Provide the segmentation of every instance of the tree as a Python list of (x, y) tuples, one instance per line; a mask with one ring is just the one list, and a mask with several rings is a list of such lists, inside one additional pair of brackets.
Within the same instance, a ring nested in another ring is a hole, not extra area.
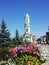
[(16, 41), (19, 40), (19, 33), (17, 29), (16, 32), (16, 37), (15, 35)]
[(21, 35), (20, 39), (23, 44), (23, 37)]
[(20, 31), (16, 30), (16, 34), (15, 39), (16, 43), (21, 44), (20, 35), (19, 37), (19, 32)]
[(0, 46), (4, 46), (9, 45), (10, 41), (10, 34), (7, 28), (6, 29), (6, 25), (3, 18), (2, 21), (0, 33)]

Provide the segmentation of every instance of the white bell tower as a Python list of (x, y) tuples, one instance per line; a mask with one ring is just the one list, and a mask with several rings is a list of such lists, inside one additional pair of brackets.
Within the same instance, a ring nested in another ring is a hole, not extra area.
[(34, 42), (33, 39), (34, 38), (36, 37), (32, 36), (32, 34), (30, 34), (30, 17), (28, 13), (28, 10), (25, 15), (25, 22), (24, 27), (25, 31), (24, 29), (23, 41), (28, 42)]
[(30, 34), (30, 18), (28, 12), (26, 12), (25, 19), (25, 28), (24, 26), (25, 30), (25, 34), (31, 35)]

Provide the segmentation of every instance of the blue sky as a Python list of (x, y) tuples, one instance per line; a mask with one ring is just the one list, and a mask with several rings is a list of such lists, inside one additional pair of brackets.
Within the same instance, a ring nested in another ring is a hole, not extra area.
[(48, 32), (49, 20), (49, 0), (0, 0), (0, 25), (3, 17), (4, 19), (6, 24), (8, 29), (9, 29), (10, 32), (12, 37), (16, 36), (15, 35), (15, 30), (18, 29), (19, 30), (19, 34), (22, 35), (24, 34), (24, 17), (27, 10), (28, 10), (28, 12), (30, 16), (30, 26), (31, 24), (30, 28), (31, 26), (31, 32), (33, 36), (34, 34), (37, 38), (41, 36), (41, 35), (45, 35), (46, 33), (47, 30)]

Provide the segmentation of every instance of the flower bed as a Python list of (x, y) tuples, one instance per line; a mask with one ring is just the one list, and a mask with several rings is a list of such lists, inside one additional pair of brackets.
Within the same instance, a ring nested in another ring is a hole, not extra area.
[(37, 55), (38, 57), (39, 53), (39, 52), (37, 44), (30, 44), (30, 45), (26, 47), (27, 46), (20, 46), (9, 50), (9, 52), (11, 52), (13, 56), (13, 57), (17, 57), (19, 53), (24, 54), (24, 53), (28, 54)]
[(39, 49), (38, 51), (39, 46), (37, 46), (38, 45), (33, 43), (29, 44), (26, 48), (26, 46), (21, 46), (14, 48), (8, 51), (12, 54), (13, 58), (13, 62), (14, 60), (16, 64), (19, 65), (36, 65), (34, 64), (39, 65), (41, 65), (39, 54)]
[(36, 45), (38, 44), (32, 43), (27, 46), (21, 46), (13, 48), (7, 51), (9, 53), (5, 53), (5, 57), (4, 57), (7, 62), (10, 58), (11, 59), (11, 63), (14, 63), (14, 65), (41, 65), (42, 63), (43, 62), (47, 60), (48, 58), (49, 60), (49, 57), (48, 52), (46, 48), (41, 48), (43, 47)]

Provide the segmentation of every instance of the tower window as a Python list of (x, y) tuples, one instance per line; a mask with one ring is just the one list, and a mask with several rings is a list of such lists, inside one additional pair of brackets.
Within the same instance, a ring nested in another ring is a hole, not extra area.
[(25, 21), (28, 23), (28, 20)]
[(26, 32), (28, 32), (28, 29), (26, 29)]

